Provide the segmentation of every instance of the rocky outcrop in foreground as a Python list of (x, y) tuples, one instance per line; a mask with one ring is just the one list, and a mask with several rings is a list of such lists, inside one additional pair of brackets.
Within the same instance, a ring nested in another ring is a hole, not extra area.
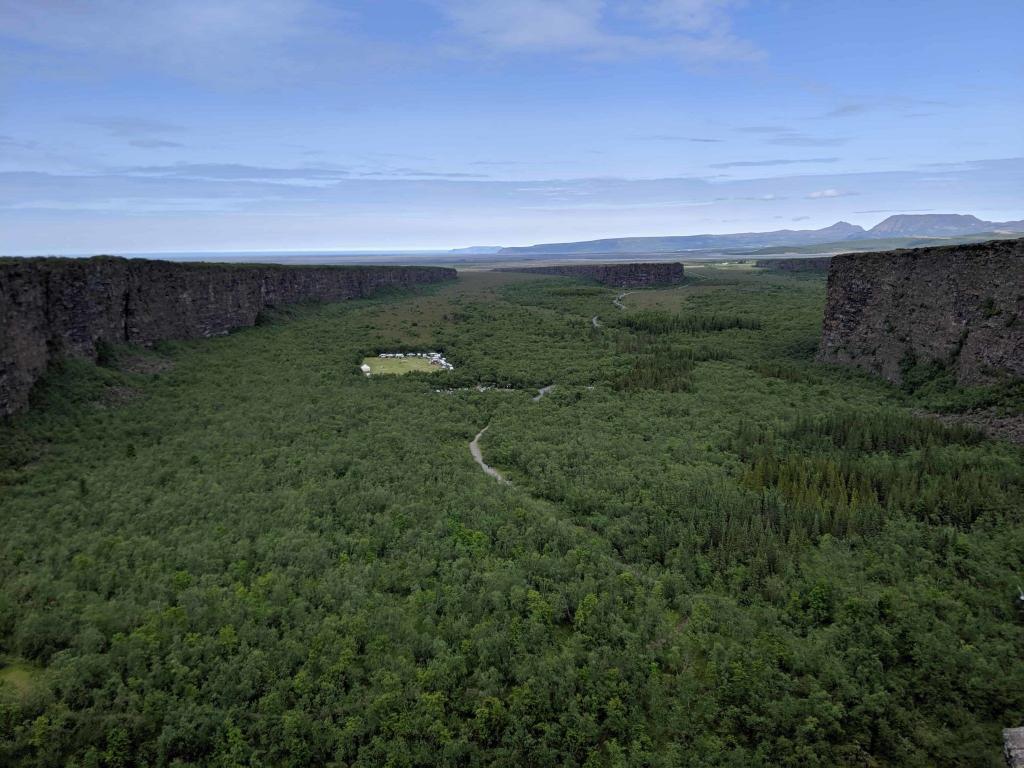
[(495, 271), (522, 272), (555, 275), (593, 280), (606, 285), (620, 287), (641, 287), (668, 284), (677, 284), (683, 281), (684, 269), (681, 263), (656, 262), (652, 263), (581, 264), (527, 267), (516, 267), (500, 268)]
[(807, 258), (793, 258), (763, 259), (755, 261), (755, 266), (759, 268), (792, 272), (828, 272), (832, 257), (809, 257)]
[(828, 279), (827, 300), (818, 360), (856, 366), (898, 383), (907, 364), (937, 361), (952, 367), (960, 384), (982, 383), (1004, 374), (1024, 378), (1024, 238), (963, 245), (869, 253), (844, 254), (833, 257)]
[(380, 289), (436, 282), (456, 278), (455, 269), (428, 267), (322, 267), (265, 265), (183, 264), (165, 261), (97, 257), (89, 259), (23, 258), (0, 260), (0, 415), (11, 414), (27, 405), (29, 390), (51, 361), (66, 356), (96, 359), (98, 346), (104, 343), (150, 345), (161, 340), (209, 337), (254, 324), (259, 313), (267, 308), (305, 301), (335, 301), (372, 295)]

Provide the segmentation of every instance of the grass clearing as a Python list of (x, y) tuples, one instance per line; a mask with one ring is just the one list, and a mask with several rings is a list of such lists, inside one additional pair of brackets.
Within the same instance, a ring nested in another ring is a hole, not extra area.
[(363, 359), (363, 364), (369, 366), (371, 375), (402, 375), (413, 372), (439, 372), (444, 369), (439, 366), (433, 365), (425, 358), (415, 357), (391, 358), (368, 357)]

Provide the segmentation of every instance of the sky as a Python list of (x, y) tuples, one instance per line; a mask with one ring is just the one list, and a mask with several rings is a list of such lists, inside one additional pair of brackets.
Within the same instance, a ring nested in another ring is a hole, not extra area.
[(1024, 4), (1018, 0), (760, 0), (30, 0), (0, 0), (0, 254), (60, 254), (240, 250), (410, 249), (535, 243), (608, 237), (818, 228), (841, 219), (869, 227), (893, 213), (958, 212), (998, 221), (1024, 218)]

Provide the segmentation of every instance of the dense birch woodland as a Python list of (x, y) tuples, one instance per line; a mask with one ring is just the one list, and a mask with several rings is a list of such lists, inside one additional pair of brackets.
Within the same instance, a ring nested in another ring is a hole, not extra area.
[[(618, 291), (558, 277), (467, 272), (454, 284), (345, 303), (302, 306), (266, 316), (258, 326), (216, 339), (102, 350), (100, 365), (70, 360), (47, 374), (28, 411), (0, 428), (0, 764), (32, 766), (889, 766), (998, 766), (1001, 729), (1024, 718), (1024, 449), (927, 413), (1022, 408), (1024, 393), (1019, 381), (961, 390), (938, 364), (908, 368), (903, 388), (814, 362), (824, 298), (824, 277), (722, 266), (688, 268), (684, 286), (632, 291), (615, 307)], [(359, 364), (379, 352), (440, 350), (455, 370), (366, 377)], [(483, 429), (479, 452), (509, 483), (482, 472), (468, 445)]]

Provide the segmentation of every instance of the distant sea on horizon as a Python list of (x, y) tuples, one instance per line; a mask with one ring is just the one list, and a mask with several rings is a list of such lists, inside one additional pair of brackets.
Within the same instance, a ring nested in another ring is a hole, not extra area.
[(419, 250), (397, 251), (202, 251), (145, 253), (137, 252), (111, 254), (128, 258), (157, 259), (184, 262), (220, 262), (298, 264), (362, 264), (400, 263), (423, 260), (458, 260), (459, 256), (443, 250)]

